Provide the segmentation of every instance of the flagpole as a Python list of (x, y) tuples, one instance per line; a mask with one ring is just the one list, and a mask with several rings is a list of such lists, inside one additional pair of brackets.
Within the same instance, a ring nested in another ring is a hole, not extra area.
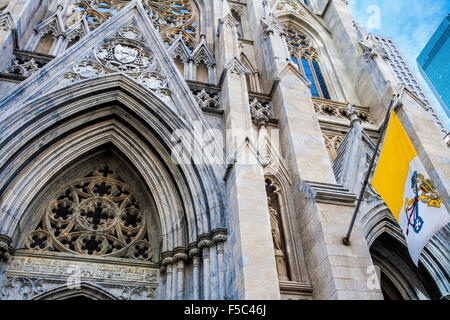
[(380, 131), (379, 138), (377, 142), (376, 147), (372, 156), (368, 171), (367, 171), (365, 179), (357, 201), (357, 202), (351, 221), (347, 234), (345, 238), (343, 238), (343, 243), (348, 246), (351, 246), (350, 237), (362, 200), (370, 177), (370, 175), (378, 153), (378, 150), (386, 128), (389, 121), (389, 117), (394, 103), (394, 99), (392, 97), (390, 104)]

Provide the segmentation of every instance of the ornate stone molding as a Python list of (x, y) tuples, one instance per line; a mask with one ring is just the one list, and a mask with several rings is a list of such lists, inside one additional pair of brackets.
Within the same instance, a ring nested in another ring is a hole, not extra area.
[(209, 248), (213, 243), (211, 240), (211, 236), (208, 234), (202, 234), (204, 235), (200, 235), (198, 239), (198, 246), (199, 250), (203, 250), (205, 248)]
[(122, 284), (131, 282), (142, 284), (157, 284), (157, 265), (146, 262), (134, 262), (130, 264), (128, 261), (120, 260), (116, 259), (80, 257), (64, 254), (38, 254), (31, 252), (25, 252), (21, 251), (16, 253), (11, 260), (6, 272), (7, 277), (23, 276), (32, 277), (52, 278), (64, 281), (75, 275), (80, 281), (104, 281), (110, 283), (120, 283)]
[(231, 74), (244, 75), (249, 74), (250, 72), (240, 60), (238, 57), (233, 57), (227, 64), (226, 68)]
[(278, 0), (273, 4), (272, 11), (275, 15), (277, 15), (283, 12), (287, 12), (296, 14), (301, 17), (305, 17), (307, 13), (300, 1), (294, 0), (295, 1), (289, 0)]
[(14, 21), (10, 12), (8, 11), (9, 12), (4, 12), (0, 13), (0, 30), (8, 31), (16, 28), (16, 25)]
[(260, 127), (264, 126), (265, 127), (268, 123), (270, 118), (273, 117), (272, 107), (270, 102), (266, 103), (263, 102), (258, 100), (257, 98), (253, 98), (249, 103), (252, 119), (256, 126)]
[(9, 72), (27, 77), (29, 76), (41, 68), (49, 62), (54, 58), (54, 56), (32, 52), (20, 50), (13, 50), (13, 58), (10, 65), (8, 69)]
[(212, 233), (212, 241), (216, 244), (220, 243), (224, 243), (227, 239), (227, 230), (224, 228), (218, 228), (220, 229), (215, 229)]
[(0, 300), (28, 300), (35, 296), (44, 292), (44, 283), (43, 279), (39, 278), (21, 277), (14, 277), (9, 279), (0, 289)]
[(304, 183), (308, 184), (312, 190), (314, 194), (315, 201), (319, 203), (324, 203), (355, 207), (356, 195), (351, 193), (346, 189), (340, 185), (309, 181), (304, 180)]
[(196, 256), (198, 256), (200, 252), (197, 242), (194, 242), (189, 245), (189, 258), (192, 259)]
[(351, 104), (347, 104), (346, 115), (349, 119), (350, 121), (350, 125), (353, 127), (356, 121), (360, 123), (362, 122), (361, 118), (360, 118), (356, 108), (352, 105)]
[(220, 108), (219, 95), (219, 94), (209, 90), (204, 89), (204, 88), (200, 90), (192, 90), (198, 104), (201, 108), (211, 108), (216, 109)]
[(57, 251), (80, 255), (129, 258), (135, 260), (145, 260), (149, 261), (154, 259), (154, 253), (147, 230), (147, 224), (136, 195), (115, 171), (106, 166), (93, 171), (85, 177), (74, 181), (53, 200), (49, 204), (41, 222), (36, 229), (29, 233), (25, 242), (27, 248), (38, 251)]
[(113, 298), (117, 298), (121, 300), (152, 300), (156, 299), (156, 287), (151, 285), (133, 285), (115, 284), (117, 285), (103, 283), (100, 285), (96, 281), (95, 286), (88, 282), (83, 282), (70, 284), (67, 281), (23, 276), (14, 276), (8, 278), (6, 283), (0, 287), (0, 300), (9, 300), (56, 299), (60, 297), (67, 297), (68, 286), (72, 285), (77, 288), (82, 292), (88, 291), (91, 295), (95, 295), (97, 299)]
[[(162, 0), (158, 1), (146, 0), (142, 0), (142, 4), (148, 15), (159, 32), (163, 41), (170, 45), (179, 33), (192, 51), (198, 42), (198, 24), (199, 16), (197, 8), (192, 0)], [(95, 29), (106, 21), (118, 12), (129, 3), (129, 1), (115, 0), (111, 0), (103, 2), (86, 0), (79, 0), (75, 9), (81, 11), (81, 16), (85, 16), (90, 30)]]
[(161, 254), (162, 257), (161, 262), (162, 260), (161, 265), (165, 266), (174, 263), (173, 252), (171, 251), (166, 251)]
[[(340, 120), (344, 120), (348, 121), (349, 117), (347, 114), (348, 108), (348, 104), (317, 98), (313, 98), (313, 102), (314, 108), (318, 116), (320, 117), (322, 116), (327, 118)], [(356, 116), (365, 124), (374, 124), (368, 108), (365, 108), (356, 106), (352, 106), (351, 113), (352, 117)]]
[(223, 27), (227, 26), (231, 28), (234, 28), (239, 26), (239, 22), (229, 13), (224, 17), (220, 19), (219, 20), (219, 30), (218, 35), (220, 35), (220, 31), (224, 28)]
[(0, 234), (0, 261), (6, 262), (7, 261), (10, 259), (13, 252), (13, 248), (11, 245), (11, 239), (9, 236)]
[(324, 141), (329, 153), (330, 159), (333, 162), (336, 158), (338, 154), (338, 151), (340, 146), (344, 140), (345, 136), (335, 133), (323, 132)]
[(180, 261), (186, 262), (188, 259), (189, 258), (188, 253), (188, 248), (184, 247), (178, 247), (173, 250), (174, 255), (173, 256), (174, 262), (176, 263)]
[(118, 295), (121, 300), (154, 300), (156, 297), (156, 291), (155, 289), (148, 286), (144, 286), (140, 285), (142, 286), (123, 286), (120, 293)]
[(127, 74), (133, 78), (139, 83), (151, 91), (165, 102), (170, 102), (172, 91), (169, 89), (167, 81), (160, 68), (154, 56), (153, 52), (143, 41), (143, 36), (139, 30), (131, 26), (127, 26), (119, 30), (114, 37), (105, 40), (81, 61), (74, 66), (71, 71), (66, 72), (64, 78), (72, 82), (111, 73), (120, 72)]

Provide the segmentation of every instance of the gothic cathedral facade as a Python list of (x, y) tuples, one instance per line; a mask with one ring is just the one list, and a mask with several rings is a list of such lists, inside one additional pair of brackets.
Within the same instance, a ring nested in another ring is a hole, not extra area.
[(380, 196), (369, 186), (364, 196), (349, 247), (341, 242), (346, 233), (389, 103), (395, 99), (400, 119), (449, 210), (450, 152), (433, 120), (428, 105), (397, 81), (384, 51), (355, 23), (345, 0), (0, 0), (0, 299), (64, 299), (81, 296), (94, 299), (439, 299), (450, 294), (449, 227), (437, 234), (424, 249), (418, 268), (410, 260), (402, 233)]

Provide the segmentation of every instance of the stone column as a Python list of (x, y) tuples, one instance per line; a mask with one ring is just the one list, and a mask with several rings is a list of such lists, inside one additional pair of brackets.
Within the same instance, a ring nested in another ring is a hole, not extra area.
[(199, 300), (200, 298), (200, 256), (199, 258), (200, 251), (198, 248), (197, 243), (194, 243), (190, 245), (189, 256), (192, 261), (193, 269), (193, 299), (195, 300)]
[(48, 54), (56, 56), (62, 51), (62, 46), (64, 43), (64, 36), (61, 34), (59, 34), (52, 47)]
[(212, 243), (210, 239), (209, 235), (201, 235), (199, 238), (198, 247), (200, 251), (201, 249), (202, 254), (203, 262), (202, 260), (203, 274), (203, 299), (205, 300), (209, 300), (210, 298), (210, 271), (209, 267), (210, 263), (209, 258), (209, 247), (210, 247)]
[(211, 244), (209, 250), (209, 261), (210, 287), (210, 299), (213, 300), (218, 300), (218, 294), (219, 296), (218, 287), (218, 273), (217, 254), (216, 247), (213, 241), (211, 241)]
[(230, 294), (230, 299), (280, 299), (280, 294), (275, 262), (265, 188), (263, 168), (255, 150), (250, 146), (255, 138), (251, 117), (246, 76), (249, 72), (239, 59), (240, 55), (237, 31), (237, 23), (229, 12), (228, 3), (223, 1), (225, 15), (219, 22), (219, 36), (216, 53), (218, 71), (222, 76), (222, 101), (225, 113), (225, 119), (227, 154), (233, 160), (225, 177), (230, 211), (227, 218), (227, 227), (233, 231), (230, 235), (225, 246), (232, 256), (237, 257), (233, 263), (226, 266), (231, 269), (233, 274), (230, 285), (234, 289)]
[(215, 69), (213, 65), (209, 65), (207, 66), (208, 70), (208, 82), (211, 84), (216, 84)]
[(177, 278), (178, 278), (177, 265), (175, 259), (173, 259), (172, 262), (173, 262), (172, 267), (173, 272), (172, 273), (172, 278), (170, 298), (172, 300), (176, 300), (177, 298), (177, 285), (178, 287)]
[(197, 63), (194, 61), (192, 61), (192, 64), (190, 61), (190, 80), (197, 81)]
[(174, 260), (176, 264), (177, 268), (177, 282), (176, 299), (179, 300), (183, 300), (184, 298), (184, 289), (185, 273), (184, 275), (185, 267), (185, 262), (187, 261), (188, 257), (187, 253), (187, 248), (181, 247), (179, 247), (174, 249)]
[(173, 266), (173, 262), (174, 262), (170, 252), (166, 252), (162, 254), (163, 260), (162, 259), (162, 264), (165, 268), (166, 277), (165, 286), (165, 299), (167, 300), (171, 300), (172, 298), (172, 284)]
[(224, 243), (227, 239), (226, 230), (222, 229), (218, 229), (213, 232), (213, 236), (212, 240), (216, 245), (217, 257), (218, 269), (219, 287), (219, 291), (218, 289), (219, 294), (218, 299), (222, 300), (225, 299), (226, 288), (225, 287), (225, 273), (224, 250)]
[(357, 182), (362, 179), (358, 179), (359, 165), (356, 159), (360, 159), (361, 146), (362, 134), (363, 129), (361, 124), (361, 120), (358, 116), (357, 111), (354, 106), (348, 105), (346, 114), (350, 121), (351, 128), (349, 133), (350, 137), (348, 143), (348, 151), (343, 162), (342, 185), (349, 190), (354, 193), (359, 195), (360, 186)]

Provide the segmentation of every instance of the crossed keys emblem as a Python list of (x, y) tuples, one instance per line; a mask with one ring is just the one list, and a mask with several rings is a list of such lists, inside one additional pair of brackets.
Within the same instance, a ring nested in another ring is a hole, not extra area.
[(134, 62), (136, 59), (138, 54), (137, 50), (127, 46), (123, 46), (119, 44), (115, 46), (114, 51), (114, 56), (116, 60), (122, 63), (126, 64)]
[(412, 227), (415, 233), (419, 233), (422, 228), (424, 223), (423, 219), (419, 215), (419, 201), (426, 204), (429, 207), (441, 208), (440, 207), (442, 200), (441, 200), (434, 184), (431, 180), (425, 179), (423, 175), (419, 174), (415, 171), (411, 179), (411, 188), (415, 192), (415, 197), (411, 199), (406, 198), (405, 203), (405, 211), (407, 219), (407, 226), (406, 235), (408, 235), (410, 226)]

